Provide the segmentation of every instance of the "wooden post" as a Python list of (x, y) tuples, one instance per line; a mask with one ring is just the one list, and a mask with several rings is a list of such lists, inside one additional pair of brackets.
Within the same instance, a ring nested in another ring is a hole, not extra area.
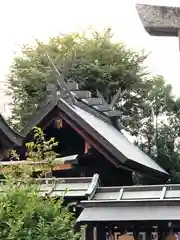
[(136, 229), (134, 229), (133, 234), (135, 240), (139, 240), (139, 231)]
[(96, 240), (102, 240), (106, 239), (105, 236), (106, 238), (106, 234), (105, 227), (104, 226), (99, 224), (99, 226), (98, 224), (96, 228), (97, 230), (96, 231), (97, 235), (95, 236), (97, 236)]
[(97, 227), (94, 227), (93, 230), (93, 240), (97, 240)]
[(166, 233), (165, 232), (162, 228), (158, 228), (158, 240), (164, 240), (166, 237)]
[(148, 230), (147, 232), (146, 230), (146, 238), (144, 239), (148, 240), (152, 240), (152, 232)]
[(94, 233), (92, 225), (88, 225), (85, 229), (85, 240), (94, 240)]

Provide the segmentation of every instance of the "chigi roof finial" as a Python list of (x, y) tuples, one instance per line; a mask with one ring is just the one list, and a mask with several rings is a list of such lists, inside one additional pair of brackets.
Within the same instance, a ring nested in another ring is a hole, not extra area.
[(49, 55), (46, 50), (47, 46), (46, 48), (43, 44), (40, 43), (42, 42), (38, 42), (40, 41), (36, 39), (36, 40), (40, 46), (41, 46), (42, 50), (47, 57), (49, 61), (51, 64), (53, 72), (53, 77), (57, 77), (56, 80), (56, 82), (61, 91), (63, 91), (63, 93), (68, 94), (69, 98), (70, 98), (71, 102), (72, 105), (76, 105), (77, 101), (72, 94), (66, 83), (64, 79), (64, 77), (60, 72), (53, 61), (53, 60)]

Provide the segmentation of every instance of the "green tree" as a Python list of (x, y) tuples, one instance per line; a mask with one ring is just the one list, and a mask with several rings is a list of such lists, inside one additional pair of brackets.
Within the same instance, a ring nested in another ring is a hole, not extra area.
[[(35, 142), (27, 143), (28, 155), (26, 164), (16, 165), (14, 167), (10, 167), (9, 173), (5, 175), (6, 179), (5, 184), (1, 186), (1, 190), (4, 193), (0, 195), (0, 239), (7, 240), (11, 239), (12, 240), (66, 240), (72, 239), (73, 240), (77, 240), (81, 237), (80, 233), (75, 233), (74, 230), (76, 220), (73, 213), (69, 211), (69, 206), (64, 206), (63, 199), (52, 198), (48, 195), (42, 199), (39, 195), (39, 189), (40, 185), (32, 179), (32, 172), (37, 170), (36, 166), (45, 172), (51, 170), (51, 169), (55, 155), (52, 150), (55, 143), (53, 139), (45, 141), (42, 131), (39, 129), (35, 129)], [(18, 155), (13, 153), (12, 157), (17, 159)], [(43, 159), (44, 163), (38, 164)], [(34, 163), (34, 165), (29, 165), (30, 163)]]
[[(162, 76), (151, 77), (143, 66), (143, 61), (146, 57), (143, 51), (140, 53), (134, 52), (126, 47), (123, 43), (118, 42), (113, 42), (111, 30), (109, 29), (101, 33), (91, 30), (90, 35), (86, 34), (76, 33), (60, 36), (50, 38), (46, 44), (37, 42), (34, 46), (30, 45), (23, 46), (21, 55), (14, 58), (8, 78), (9, 86), (8, 94), (12, 96), (12, 120), (17, 122), (16, 127), (21, 129), (28, 123), (29, 119), (39, 106), (47, 91), (48, 84), (52, 79), (52, 67), (47, 57), (46, 52), (52, 58), (59, 71), (64, 75), (65, 79), (71, 79), (77, 81), (82, 89), (90, 90), (95, 95), (97, 88), (109, 103), (116, 92), (121, 88), (121, 97), (114, 108), (122, 110), (122, 115), (121, 119), (122, 123), (131, 134), (137, 137), (137, 144), (150, 156), (168, 169), (169, 167), (164, 163), (172, 161), (179, 170), (178, 160), (179, 152), (174, 144), (175, 153), (169, 149), (169, 141), (176, 143), (179, 135), (179, 130), (174, 134), (169, 134), (172, 128), (177, 129), (180, 116), (180, 101), (175, 99), (172, 94), (172, 86), (166, 83)], [(168, 121), (172, 123), (165, 124), (159, 119), (169, 119)], [(168, 136), (168, 138), (162, 136)]]
[[(12, 119), (20, 123), (20, 128), (24, 127), (27, 123), (29, 118), (36, 109), (43, 98), (47, 90), (47, 84), (51, 81), (52, 67), (46, 55), (46, 52), (52, 58), (59, 71), (64, 75), (66, 79), (72, 79), (76, 81), (80, 84), (81, 89), (87, 89), (95, 93), (97, 89), (99, 90), (108, 102), (110, 102), (113, 96), (120, 87), (123, 93), (122, 95), (122, 99), (131, 103), (136, 100), (135, 95), (140, 94), (142, 95), (147, 92), (143, 89), (147, 87), (147, 85), (145, 77), (147, 73), (142, 65), (142, 62), (145, 57), (143, 54), (139, 54), (130, 50), (122, 43), (114, 43), (112, 40), (112, 35), (110, 30), (105, 30), (102, 34), (95, 31), (91, 31), (91, 37), (89, 37), (85, 34), (76, 33), (60, 36), (50, 38), (47, 44), (36, 42), (35, 46), (27, 45), (23, 46), (21, 56), (15, 57), (11, 67), (9, 77), (8, 75), (9, 89), (8, 94), (10, 94), (12, 98)], [(131, 92), (135, 94), (132, 96)]]
[[(179, 148), (180, 119), (177, 113), (177, 109), (178, 103), (172, 93), (172, 86), (166, 83), (166, 82), (162, 76), (157, 76), (152, 79), (152, 87), (149, 93), (148, 97), (145, 102), (146, 106), (144, 109), (142, 116), (145, 116), (139, 123), (139, 129), (137, 143), (141, 149), (145, 152), (160, 164), (164, 168), (170, 173), (171, 181), (174, 183), (180, 181), (179, 172), (180, 166), (179, 157), (180, 157)], [(146, 181), (147, 179), (144, 180), (147, 183), (151, 182), (151, 180)]]

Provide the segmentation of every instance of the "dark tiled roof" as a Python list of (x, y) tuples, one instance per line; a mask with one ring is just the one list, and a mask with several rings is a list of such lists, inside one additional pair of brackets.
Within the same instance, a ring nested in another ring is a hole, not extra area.
[(107, 224), (111, 223), (123, 223), (127, 226), (132, 227), (132, 224), (137, 224), (138, 222), (141, 227), (141, 224), (149, 222), (154, 225), (155, 225), (162, 221), (168, 225), (169, 222), (175, 221), (179, 221), (180, 209), (180, 201), (173, 200), (175, 201), (148, 202), (136, 202), (132, 203), (126, 202), (121, 203), (112, 201), (107, 203), (98, 202), (93, 206), (85, 207), (77, 220), (77, 223), (85, 224), (92, 223), (103, 223), (103, 222)]

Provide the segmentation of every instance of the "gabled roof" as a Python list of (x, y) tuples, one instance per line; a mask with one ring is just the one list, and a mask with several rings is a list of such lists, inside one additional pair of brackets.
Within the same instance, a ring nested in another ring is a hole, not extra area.
[[(123, 167), (132, 170), (140, 172), (145, 173), (152, 176), (158, 176), (168, 175), (165, 170), (164, 170), (156, 163), (136, 146), (129, 141), (127, 139), (123, 134), (114, 127), (86, 111), (82, 109), (77, 106), (71, 106), (63, 100), (59, 100), (58, 105), (60, 113), (61, 111), (61, 116), (67, 121), (69, 120), (74, 120), (69, 122), (70, 125), (75, 128), (77, 125), (79, 129), (81, 129), (80, 133), (84, 138), (88, 138), (89, 143), (101, 152), (101, 154), (105, 156), (117, 167)], [(74, 121), (75, 126), (72, 125)]]
[[(112, 120), (117, 119), (121, 116), (121, 112), (116, 110), (113, 110), (111, 106), (107, 104), (99, 92), (97, 92), (98, 97), (92, 97), (91, 91), (79, 90), (79, 87), (77, 83), (72, 81), (67, 83), (67, 85), (73, 98), (76, 100), (76, 105), (88, 112), (92, 114), (106, 122), (112, 125), (113, 125)], [(60, 99), (64, 99), (70, 105), (72, 105), (70, 99), (63, 91), (59, 91), (55, 88), (52, 92), (51, 98), (46, 99), (42, 103), (42, 105), (40, 109), (30, 120), (27, 126), (22, 130), (21, 134), (24, 136), (28, 135), (31, 131), (34, 126), (35, 126), (45, 118), (49, 113), (53, 112), (54, 108), (57, 106)]]
[(110, 105), (107, 104), (101, 96), (96, 98), (91, 98), (91, 93), (88, 91), (79, 91), (76, 83), (71, 83), (70, 87), (71, 93), (76, 101), (74, 105), (67, 96), (65, 98), (61, 91), (57, 92), (53, 97), (37, 114), (30, 122), (28, 128), (22, 133), (27, 135), (31, 131), (32, 127), (37, 125), (41, 126), (50, 119), (51, 114), (59, 114), (72, 128), (76, 129), (78, 128), (80, 135), (84, 138), (118, 168), (120, 167), (128, 169), (132, 171), (137, 171), (150, 176), (161, 177), (167, 178), (168, 174), (160, 166), (133, 144), (127, 140), (127, 139), (113, 124), (112, 118), (118, 120), (121, 112), (112, 109)]
[(16, 147), (17, 146), (21, 146), (23, 142), (23, 137), (18, 133), (13, 130), (8, 124), (2, 116), (0, 113), (0, 143), (1, 143), (3, 147), (8, 148)]

